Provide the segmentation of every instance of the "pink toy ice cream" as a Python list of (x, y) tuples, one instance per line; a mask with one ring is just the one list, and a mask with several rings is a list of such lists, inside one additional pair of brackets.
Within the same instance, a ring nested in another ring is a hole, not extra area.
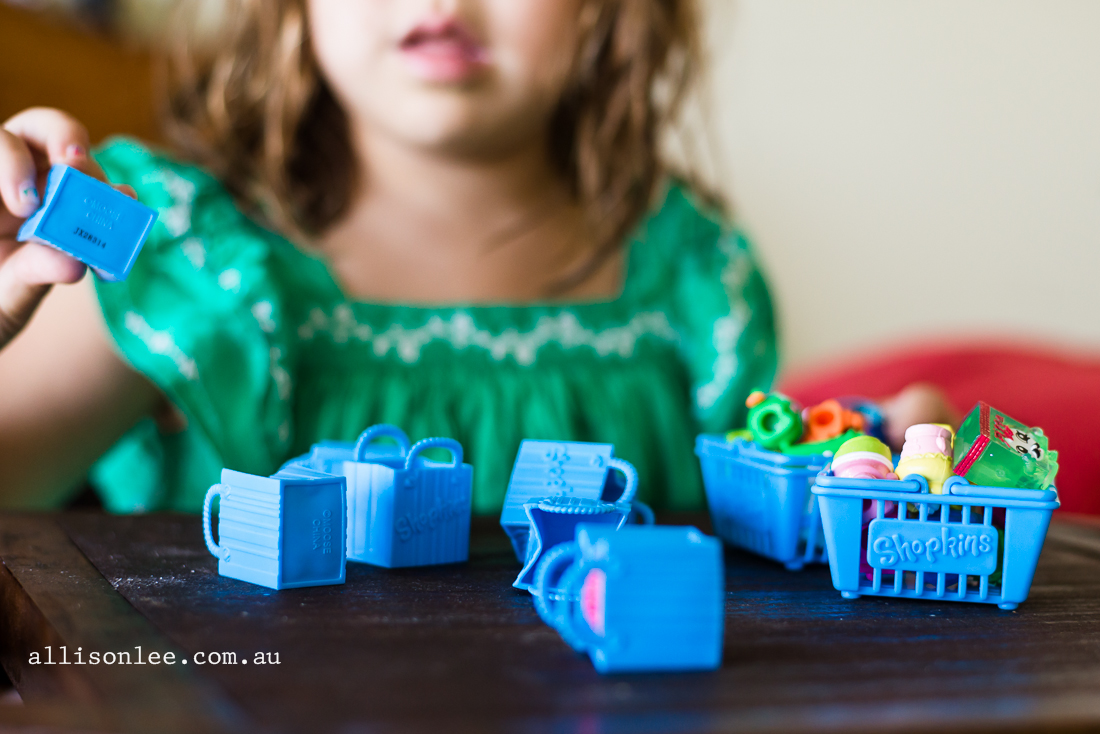
[(869, 436), (860, 436), (846, 441), (837, 451), (832, 460), (832, 469), (835, 476), (856, 479), (898, 479), (893, 470), (892, 454), (887, 446), (879, 439)]
[(907, 428), (905, 435), (905, 442), (896, 471), (898, 476), (903, 479), (912, 474), (919, 474), (927, 480), (930, 492), (936, 494), (943, 494), (943, 483), (950, 477), (954, 475), (952, 458), (954, 433), (949, 427), (937, 424), (918, 424)]

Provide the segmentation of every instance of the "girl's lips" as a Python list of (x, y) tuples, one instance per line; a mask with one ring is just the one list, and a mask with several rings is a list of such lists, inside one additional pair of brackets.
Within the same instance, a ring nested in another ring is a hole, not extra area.
[(409, 32), (400, 42), (399, 49), (414, 75), (428, 82), (462, 82), (473, 76), (488, 64), (489, 58), (487, 50), (462, 23), (452, 19), (422, 23)]

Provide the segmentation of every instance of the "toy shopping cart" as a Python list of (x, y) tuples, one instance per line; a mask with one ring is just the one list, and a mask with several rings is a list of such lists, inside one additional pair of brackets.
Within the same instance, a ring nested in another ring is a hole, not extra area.
[(816, 499), (810, 490), (818, 474), (829, 462), (824, 455), (792, 456), (762, 449), (754, 443), (738, 439), (729, 442), (722, 436), (704, 434), (698, 437), (695, 450), (700, 459), (707, 498), (715, 533), (727, 543), (782, 563), (790, 570), (800, 570), (804, 564), (824, 562), (827, 557)]
[(903, 481), (837, 478), (828, 469), (819, 476), (812, 491), (818, 497), (834, 587), (847, 599), (866, 595), (997, 604), (1002, 609), (1011, 610), (1027, 598), (1053, 510), (1059, 506), (1056, 491), (976, 486), (957, 476), (946, 480), (943, 494), (930, 494), (924, 478), (916, 474)]

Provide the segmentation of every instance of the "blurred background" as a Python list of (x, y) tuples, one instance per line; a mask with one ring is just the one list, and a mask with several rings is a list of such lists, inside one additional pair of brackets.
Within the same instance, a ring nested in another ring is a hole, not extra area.
[[(933, 382), (962, 413), (982, 398), (1030, 425), (1043, 425), (1063, 456), (1059, 485), (1065, 508), (1100, 513), (1100, 383), (1100, 94), (1100, 0), (703, 0), (711, 71), (669, 150), (688, 161), (730, 200), (736, 219), (755, 244), (767, 271), (780, 315), (784, 371), (779, 387), (807, 404), (845, 393), (884, 397), (915, 381)], [(94, 139), (123, 132), (157, 141), (150, 51), (173, 30), (165, 18), (174, 0), (0, 0), (0, 120), (32, 104), (65, 108), (87, 124)]]
[[(692, 131), (705, 130), (705, 144), (692, 147), (706, 175), (725, 193), (766, 266), (781, 313), (785, 366), (796, 372), (872, 350), (941, 338), (974, 338), (1035, 342), (1073, 350), (1100, 351), (1100, 71), (1100, 3), (1095, 0), (829, 0), (705, 0), (711, 71), (705, 92), (694, 108)], [(0, 119), (34, 103), (63, 107), (86, 122), (97, 139), (118, 131), (157, 139), (147, 48), (163, 35), (170, 0), (0, 0)]]

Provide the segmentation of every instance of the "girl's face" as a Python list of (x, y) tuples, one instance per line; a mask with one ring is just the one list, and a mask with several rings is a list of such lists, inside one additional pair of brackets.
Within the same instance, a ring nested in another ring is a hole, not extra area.
[(582, 0), (308, 0), (313, 48), (324, 76), (347, 111), (357, 134), (383, 135), (398, 142), (446, 154), (485, 159), (502, 156), (545, 136), (550, 114), (561, 98), (577, 42), (577, 25)]

